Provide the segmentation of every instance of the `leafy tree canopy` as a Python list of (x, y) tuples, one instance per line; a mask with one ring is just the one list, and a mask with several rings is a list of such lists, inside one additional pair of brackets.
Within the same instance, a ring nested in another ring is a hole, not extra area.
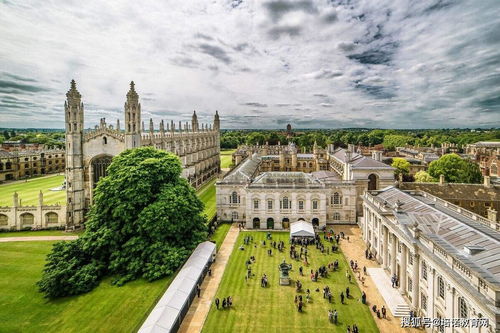
[(429, 175), (439, 180), (440, 175), (444, 175), (446, 181), (453, 183), (480, 183), (482, 176), (478, 165), (470, 161), (463, 159), (455, 153), (442, 155), (439, 159), (430, 163), (428, 170)]
[(400, 173), (401, 174), (406, 175), (409, 173), (410, 164), (406, 159), (402, 158), (394, 157), (391, 166), (395, 168), (395, 176), (398, 177)]
[(39, 287), (49, 298), (83, 293), (95, 288), (104, 275), (112, 275), (117, 277), (114, 283), (121, 284), (141, 277), (151, 281), (172, 274), (183, 262), (195, 246), (206, 237), (206, 219), (203, 213), (203, 204), (187, 181), (180, 177), (182, 169), (180, 161), (174, 154), (148, 147), (124, 151), (115, 157), (107, 170), (109, 174), (100, 180), (94, 192), (94, 203), (88, 215), (84, 234), (77, 241), (57, 243), (49, 255)]
[(414, 177), (415, 178), (415, 182), (436, 182), (437, 180), (428, 174), (426, 171), (422, 170), (416, 173)]

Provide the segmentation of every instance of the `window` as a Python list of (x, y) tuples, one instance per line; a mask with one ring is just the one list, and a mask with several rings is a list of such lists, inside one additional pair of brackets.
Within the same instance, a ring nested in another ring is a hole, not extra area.
[(8, 225), (8, 216), (3, 214), (0, 214), (0, 225)]
[(259, 200), (255, 200), (253, 201), (254, 207), (254, 209), (259, 209)]
[(401, 253), (402, 249), (402, 247), (401, 243), (398, 243), (398, 253)]
[(289, 209), (291, 208), (291, 204), (288, 199), (287, 197), (283, 197), (281, 201), (281, 209)]
[(413, 288), (412, 284), (412, 280), (409, 276), (408, 278), (408, 282), (407, 286), (408, 292), (411, 292), (412, 290), (412, 286)]
[(106, 145), (107, 143), (107, 137), (103, 137), (103, 144)]
[(298, 203), (298, 206), (299, 210), (303, 210), (304, 208), (304, 201), (300, 200)]
[(422, 261), (422, 278), (425, 280), (427, 280), (427, 267), (426, 263)]
[(340, 205), (341, 203), (341, 198), (339, 193), (337, 192), (335, 192), (333, 196), (333, 204), (336, 205)]
[(21, 218), (21, 224), (24, 225), (32, 225), (34, 222), (34, 215), (33, 215), (29, 213), (25, 213), (20, 216)]
[(54, 223), (58, 223), (58, 217), (57, 213), (51, 212), (50, 212), (45, 215), (46, 219), (46, 223), (49, 224)]
[(438, 294), (440, 298), (445, 299), (445, 286), (444, 281), (442, 277), (438, 277)]
[(421, 308), (425, 311), (427, 311), (427, 296), (425, 294), (421, 293)]
[(273, 208), (273, 202), (272, 200), (268, 200), (267, 203), (267, 208), (268, 210), (272, 210)]
[(230, 203), (236, 204), (239, 203), (239, 197), (237, 193), (238, 192), (233, 192), (230, 198)]
[(313, 210), (317, 210), (318, 208), (318, 202), (317, 200), (313, 200), (312, 202), (312, 206)]
[(341, 213), (335, 212), (333, 215), (333, 220), (338, 221), (341, 219), (340, 214)]
[(460, 318), (468, 318), (468, 307), (464, 297), (459, 297), (459, 314)]
[(413, 261), (414, 257), (412, 253), (408, 253), (408, 257), (409, 265), (413, 265)]
[(238, 218), (238, 212), (234, 211), (232, 213), (232, 220), (237, 220)]

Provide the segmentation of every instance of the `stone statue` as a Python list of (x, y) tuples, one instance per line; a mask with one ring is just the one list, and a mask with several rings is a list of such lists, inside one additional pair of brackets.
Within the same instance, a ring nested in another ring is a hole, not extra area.
[(292, 265), (285, 262), (285, 260), (283, 260), (283, 262), (279, 265), (280, 277), (280, 285), (289, 285), (290, 283), (289, 272), (292, 268)]

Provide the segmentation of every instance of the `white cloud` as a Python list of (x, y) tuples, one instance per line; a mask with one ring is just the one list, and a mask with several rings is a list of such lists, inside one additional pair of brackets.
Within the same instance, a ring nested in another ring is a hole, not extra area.
[[(500, 39), (497, 32), (500, 26), (500, 3), (495, 0), (474, 1), (416, 0), (351, 1), (349, 5), (333, 5), (322, 1), (294, 0), (239, 1), (219, 0), (208, 2), (200, 0), (163, 2), (150, 0), (105, 2), (90, 0), (86, 1), (43, 2), (27, 1), (17, 3), (6, 1), (0, 3), (0, 72), (0, 126), (33, 127), (63, 127), (62, 105), (71, 79), (75, 78), (87, 109), (86, 126), (92, 126), (102, 117), (114, 118), (122, 110), (129, 81), (134, 80), (142, 100), (143, 110), (157, 121), (161, 118), (185, 121), (193, 108), (198, 111), (201, 121), (208, 122), (217, 108), (221, 114), (223, 127), (276, 127), (289, 122), (295, 127), (364, 126), (397, 127), (460, 127), (500, 125)], [(249, 118), (256, 106), (260, 106), (258, 118)]]

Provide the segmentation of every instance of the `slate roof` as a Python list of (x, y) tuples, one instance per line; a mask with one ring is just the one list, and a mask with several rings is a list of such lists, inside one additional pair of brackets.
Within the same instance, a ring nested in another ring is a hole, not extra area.
[(448, 183), (441, 185), (437, 183), (422, 183), (404, 182), (400, 184), (400, 190), (418, 190), (426, 192), (445, 200), (474, 200), (487, 201), (491, 202), (500, 200), (500, 188), (496, 186), (488, 187), (483, 186), (483, 184), (468, 184)]
[[(406, 228), (416, 223), (423, 234), (468, 268), (490, 283), (500, 286), (500, 233), (470, 218), (437, 205), (433, 205), (430, 199), (417, 195), (411, 195), (396, 188), (391, 187), (381, 191), (374, 198), (378, 201), (392, 207), (398, 202), (403, 203), (400, 207), (400, 213), (395, 213), (398, 222)], [(464, 246), (478, 246), (485, 249), (476, 254), (470, 255), (464, 251)]]
[[(392, 167), (387, 165), (384, 163), (362, 155), (355, 152), (351, 152), (351, 158), (350, 162), (353, 169), (360, 168), (374, 168), (393, 169)], [(345, 163), (346, 161), (346, 155), (347, 149), (339, 148), (331, 155), (340, 162)]]
[(262, 159), (255, 153), (230, 172), (225, 178), (218, 183), (235, 183), (250, 182), (254, 178), (258, 171), (259, 166)]

